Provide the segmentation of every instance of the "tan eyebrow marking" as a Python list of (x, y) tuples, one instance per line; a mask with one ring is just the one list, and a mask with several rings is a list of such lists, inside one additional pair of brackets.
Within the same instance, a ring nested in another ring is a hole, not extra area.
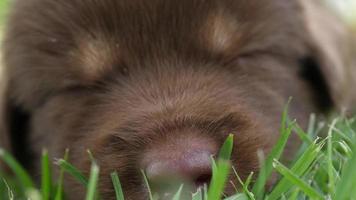
[(204, 41), (208, 46), (210, 50), (221, 53), (225, 52), (232, 48), (238, 42), (239, 36), (238, 27), (239, 25), (238, 20), (229, 15), (222, 12), (224, 11), (220, 11), (209, 15), (206, 22), (203, 26), (202, 34), (203, 34)]
[(118, 59), (118, 46), (115, 42), (111, 42), (108, 38), (100, 37), (95, 38), (89, 37), (81, 37), (83, 38), (78, 38), (77, 49), (72, 52), (71, 53), (74, 58), (74, 62), (76, 66), (81, 78), (87, 81), (94, 81), (98, 79), (102, 76), (109, 71), (113, 69), (113, 66)]

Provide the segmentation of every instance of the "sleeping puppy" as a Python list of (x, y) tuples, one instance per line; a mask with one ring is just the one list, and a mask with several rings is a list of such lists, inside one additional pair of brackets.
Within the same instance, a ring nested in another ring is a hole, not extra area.
[[(147, 199), (147, 191), (142, 180), (140, 169), (145, 171), (151, 183), (159, 189), (173, 176), (189, 182), (196, 187), (209, 182), (211, 177), (210, 156), (215, 155), (225, 139), (232, 132), (235, 136), (232, 162), (243, 178), (259, 168), (257, 151), (262, 150), (266, 155), (278, 138), (281, 112), (289, 97), (293, 97), (289, 115), (305, 126), (310, 113), (325, 114), (331, 110), (350, 109), (355, 101), (355, 93), (350, 86), (355, 84), (355, 64), (351, 36), (345, 27), (329, 14), (316, 1), (302, 0), (149, 0), (15, 0), (7, 27), (3, 51), (5, 85), (2, 96), (1, 117), (1, 145), (11, 151), (35, 176), (39, 173), (39, 159), (42, 149), (48, 149), (52, 158), (62, 157), (65, 149), (70, 148), (70, 161), (88, 174), (90, 163), (86, 151), (90, 149), (101, 167), (100, 191), (103, 199), (114, 199), (114, 192), (110, 182), (110, 173), (117, 170), (121, 178), (126, 197), (130, 199)], [(84, 194), (82, 186), (69, 179), (67, 186), (68, 197), (80, 200)], [(288, 144), (287, 155), (291, 154), (298, 144), (295, 139)]]

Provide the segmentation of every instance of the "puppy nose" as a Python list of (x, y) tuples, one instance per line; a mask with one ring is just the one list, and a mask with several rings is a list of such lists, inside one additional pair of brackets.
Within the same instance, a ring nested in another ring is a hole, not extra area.
[(158, 158), (158, 160), (152, 160), (149, 164), (146, 169), (146, 174), (150, 182), (154, 185), (166, 185), (170, 183), (175, 180), (187, 181), (195, 187), (199, 187), (205, 184), (209, 184), (212, 174), (211, 169), (211, 157), (212, 153), (207, 150), (194, 150), (190, 151), (187, 151), (178, 155)]

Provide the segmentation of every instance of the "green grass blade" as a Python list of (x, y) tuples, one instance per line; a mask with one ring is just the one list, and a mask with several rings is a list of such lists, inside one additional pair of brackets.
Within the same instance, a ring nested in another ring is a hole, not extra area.
[(217, 200), (221, 197), (225, 187), (227, 181), (231, 166), (230, 159), (233, 147), (233, 134), (230, 134), (223, 144), (219, 153), (218, 159), (217, 163), (212, 157), (212, 178), (208, 191), (207, 199), (210, 200)]
[(245, 193), (250, 200), (255, 200), (254, 194), (253, 193), (248, 190), (250, 189), (248, 189), (252, 181), (252, 180), (254, 173), (255, 172), (251, 172), (243, 186), (243, 189)]
[(141, 169), (142, 176), (143, 174), (144, 181), (148, 191), (149, 195), (149, 199), (151, 200), (155, 200), (153, 196), (152, 191), (149, 184), (148, 179), (144, 171), (142, 170)]
[(354, 137), (352, 138), (356, 137), (356, 125), (355, 121), (356, 123), (356, 118), (352, 119), (346, 119), (345, 121), (346, 127), (347, 127), (349, 132), (351, 133), (350, 135)]
[(349, 134), (346, 134), (342, 131), (335, 127), (330, 127), (330, 128), (334, 133), (335, 134), (336, 134), (342, 138), (344, 141), (345, 139), (345, 142), (349, 143), (353, 143), (353, 140), (354, 139), (350, 138)]
[(10, 168), (16, 176), (24, 189), (26, 192), (26, 189), (34, 188), (34, 184), (28, 173), (26, 171), (11, 155), (4, 150), (0, 148), (0, 159), (4, 161)]
[[(64, 173), (64, 169), (62, 168), (61, 167), (60, 172), (57, 185), (56, 191), (55, 200), (62, 200), (64, 198), (63, 195), (63, 187)], [(64, 156), (64, 160), (67, 161), (69, 156), (69, 149), (66, 149)]]
[(41, 162), (42, 166), (41, 185), (42, 200), (49, 200), (50, 198), (52, 187), (51, 167), (50, 165), (48, 152), (47, 150), (43, 150), (42, 154), (42, 158)]
[[(322, 149), (323, 143), (318, 144), (314, 143), (312, 144), (314, 145), (310, 145), (307, 149), (299, 158), (292, 168), (291, 171), (293, 173), (297, 176), (301, 176), (307, 171), (310, 166), (317, 158), (320, 153), (321, 149)], [(271, 193), (268, 195), (268, 199), (271, 200), (276, 200), (281, 198), (282, 194), (286, 193), (286, 191), (289, 191), (294, 185), (290, 182), (289, 182), (287, 177), (283, 177), (277, 184), (273, 189)]]
[(180, 200), (181, 199), (181, 195), (183, 190), (183, 184), (181, 185), (180, 186), (177, 192), (173, 197), (172, 200)]
[(279, 173), (285, 177), (292, 183), (302, 191), (310, 197), (310, 199), (319, 200), (323, 200), (324, 198), (323, 196), (306, 183), (301, 179), (299, 178), (291, 171), (279, 162), (276, 160), (274, 160), (273, 165), (273, 166)]
[(10, 200), (14, 200), (14, 194), (9, 185), (5, 179), (3, 179), (3, 181), (6, 187), (8, 199)]
[(218, 173), (218, 164), (217, 166), (216, 162), (213, 157), (211, 157), (211, 160), (212, 174), (213, 172), (210, 183), (210, 186), (212, 182), (216, 182), (215, 180), (217, 176), (216, 175), (217, 171)]
[(347, 158), (351, 158), (353, 153), (353, 152), (349, 145), (344, 141), (341, 141), (337, 142), (337, 143), (342, 150), (343, 155), (342, 153), (343, 156), (344, 154)]
[(89, 158), (92, 163), (97, 161), (95, 159), (92, 152), (88, 149), (87, 151)]
[(223, 199), (226, 200), (249, 200), (249, 199), (245, 194), (241, 193), (242, 194), (237, 194), (230, 197)]
[(332, 194), (334, 193), (335, 189), (335, 179), (333, 161), (333, 137), (332, 132), (333, 134), (333, 129), (335, 126), (338, 120), (339, 119), (334, 119), (329, 129), (328, 133), (327, 152), (327, 157), (328, 171), (329, 181), (328, 185), (329, 193)]
[(237, 171), (233, 166), (232, 168), (234, 173), (237, 179), (241, 185), (242, 185), (244, 194), (249, 198), (247, 199), (254, 200), (255, 200), (253, 193), (250, 192), (248, 188), (249, 188), (250, 182), (251, 184), (252, 178), (254, 173), (252, 171), (246, 180), (246, 181), (244, 184), (243, 182), (239, 175), (238, 175)]
[(68, 173), (73, 177), (80, 183), (84, 186), (87, 187), (88, 185), (88, 179), (75, 167), (71, 164), (65, 160), (63, 159), (59, 159), (57, 163), (64, 171)]
[(198, 192), (193, 193), (192, 196), (192, 200), (203, 200), (203, 193), (202, 188), (200, 188), (196, 191)]
[[(314, 137), (315, 138), (317, 137), (313, 135), (313, 134), (309, 132), (310, 130), (306, 133), (298, 124), (295, 124), (294, 129), (294, 131), (299, 137), (303, 142), (300, 147), (296, 154), (296, 158), (297, 160), (302, 153), (303, 155), (303, 153), (309, 146), (313, 144)], [(311, 129), (310, 127), (309, 129)]]
[(86, 196), (86, 200), (94, 200), (96, 199), (97, 189), (98, 182), (99, 178), (99, 173), (100, 169), (98, 165), (94, 162), (92, 162), (91, 171), (90, 170), (90, 175), (87, 192)]
[(274, 159), (278, 159), (280, 158), (287, 143), (289, 137), (294, 127), (294, 122), (290, 124), (286, 127), (288, 107), (286, 107), (283, 113), (282, 119), (281, 132), (281, 136), (271, 151), (265, 162), (263, 162), (261, 169), (262, 173), (260, 172), (257, 179), (255, 184), (253, 187), (252, 191), (255, 195), (257, 200), (262, 198), (264, 193), (265, 185), (270, 175), (272, 174), (273, 168), (272, 164)]
[(224, 160), (230, 160), (231, 154), (232, 154), (233, 144), (234, 135), (232, 134), (231, 133), (225, 141), (223, 145), (220, 150), (218, 158)]
[(276, 145), (275, 145), (267, 159), (262, 163), (261, 167), (260, 172), (252, 189), (252, 191), (256, 196), (257, 199), (261, 199), (264, 193), (264, 188), (268, 178), (272, 172), (273, 166), (272, 168), (273, 159), (279, 159), (282, 153), (290, 134), (291, 134), (292, 129), (288, 130), (286, 129), (288, 118), (288, 108), (291, 100), (290, 98), (284, 109), (282, 114), (281, 123), (280, 133), (281, 135), (279, 140), (278, 140)]
[(356, 175), (355, 171), (356, 167), (356, 146), (354, 146), (353, 151), (353, 157), (349, 160), (344, 169), (341, 178), (340, 182), (337, 184), (334, 197), (335, 200), (349, 199), (350, 195), (354, 193), (355, 193), (356, 181)]
[[(224, 190), (229, 174), (231, 167), (231, 165), (229, 161), (223, 160), (217, 160), (219, 161), (215, 164), (213, 164), (213, 173), (211, 182), (209, 187), (208, 194), (208, 200), (220, 200)], [(215, 161), (212, 162), (215, 163)]]
[(299, 189), (295, 189), (292, 193), (289, 198), (289, 200), (297, 200), (298, 198), (298, 194), (299, 196), (300, 190)]
[(113, 172), (111, 175), (111, 177), (115, 191), (116, 196), (116, 200), (124, 200), (124, 195), (121, 184), (119, 177), (117, 172)]
[(29, 189), (27, 189), (25, 195), (27, 200), (42, 200), (40, 191), (36, 190), (38, 189), (31, 188)]
[(203, 197), (204, 200), (208, 200), (208, 191), (207, 184), (204, 184), (203, 191), (204, 196)]

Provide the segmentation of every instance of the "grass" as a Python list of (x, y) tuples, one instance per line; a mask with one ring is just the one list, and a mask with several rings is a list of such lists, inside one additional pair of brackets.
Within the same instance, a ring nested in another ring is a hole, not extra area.
[[(230, 160), (233, 144), (233, 135), (229, 136), (221, 148), (218, 158), (212, 159), (213, 175), (209, 187), (200, 188), (196, 193), (192, 194), (192, 200), (252, 200), (303, 199), (313, 199), (356, 200), (356, 152), (356, 119), (337, 118), (329, 124), (320, 122), (316, 123), (314, 115), (310, 119), (310, 126), (306, 132), (301, 129), (295, 121), (288, 120), (286, 107), (282, 117), (280, 138), (268, 157), (261, 164), (261, 170), (256, 178), (252, 172), (247, 180), (242, 181), (238, 175), (239, 169), (232, 168)], [(63, 173), (73, 177), (86, 188), (86, 200), (92, 200), (101, 199), (97, 187), (99, 179), (100, 169), (90, 152), (88, 157), (92, 162), (91, 172), (89, 178), (67, 161), (68, 151), (64, 154), (64, 158), (56, 161), (54, 166), (50, 160), (47, 151), (43, 150), (41, 165), (41, 184), (35, 185), (29, 174), (24, 170), (10, 154), (0, 149), (0, 159), (7, 163), (14, 173), (14, 177), (0, 176), (0, 199), (60, 200), (64, 199), (63, 187)], [(293, 162), (287, 165), (279, 160), (286, 146), (286, 142), (291, 134), (297, 134), (303, 142)], [(117, 200), (125, 200), (118, 172), (113, 172), (111, 176)], [(229, 182), (228, 178), (231, 173), (236, 175), (238, 182), (233, 184), (237, 187), (236, 194), (228, 197), (223, 194), (224, 188)], [(266, 182), (274, 171), (281, 175), (271, 190), (265, 191)], [(59, 167), (61, 171), (58, 180), (53, 180), (51, 175), (52, 167)], [(157, 199), (157, 195), (150, 190), (149, 182), (143, 172), (143, 179), (147, 186), (151, 200)], [(184, 185), (181, 185), (172, 199), (179, 200), (184, 192)], [(323, 132), (321, 126), (327, 134), (324, 138), (319, 138), (317, 134)]]

